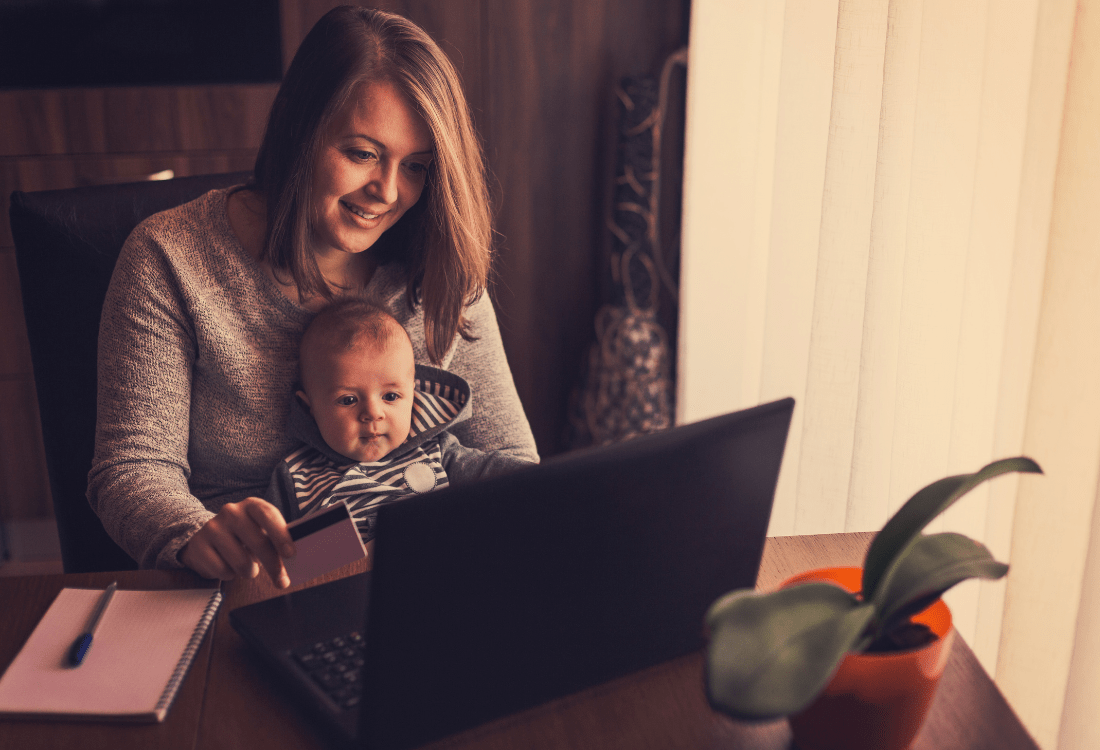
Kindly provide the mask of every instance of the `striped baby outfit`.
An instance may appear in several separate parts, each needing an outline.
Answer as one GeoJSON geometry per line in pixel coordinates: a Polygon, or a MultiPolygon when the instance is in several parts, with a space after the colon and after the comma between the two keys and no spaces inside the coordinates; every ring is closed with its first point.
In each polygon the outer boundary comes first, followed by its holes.
{"type": "Polygon", "coordinates": [[[364,543],[374,539],[377,510],[384,505],[448,486],[451,480],[479,478],[531,463],[497,452],[484,452],[462,446],[447,430],[469,416],[471,403],[469,387],[464,379],[452,373],[432,367],[417,365],[410,436],[402,445],[378,461],[356,462],[332,450],[324,441],[306,406],[296,396],[292,401],[289,424],[290,437],[300,443],[275,469],[266,499],[280,508],[288,520],[297,519],[342,500],[347,503],[364,543]]]}

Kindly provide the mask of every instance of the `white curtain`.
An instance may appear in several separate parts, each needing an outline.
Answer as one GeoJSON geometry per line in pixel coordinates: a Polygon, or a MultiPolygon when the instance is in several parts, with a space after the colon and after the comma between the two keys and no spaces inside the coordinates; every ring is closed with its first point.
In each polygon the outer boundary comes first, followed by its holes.
{"type": "Polygon", "coordinates": [[[876,530],[916,489],[944,475],[974,471],[992,459],[1027,452],[1047,468],[1046,478],[1003,477],[971,493],[933,525],[978,538],[1014,567],[1007,582],[963,584],[948,595],[955,623],[1043,747],[1055,747],[1066,699],[1072,650],[1087,628],[1078,611],[1100,464],[1100,404],[1080,403],[1080,388],[1100,393],[1100,307],[1100,272],[1077,280],[1076,296],[1051,283],[1055,256],[1100,255],[1100,234],[1082,221],[1100,209],[1100,185],[1067,184],[1066,169],[1082,171],[1084,145],[1066,139],[1075,116],[1080,120],[1078,142],[1099,137],[1100,76],[1084,69],[1077,57],[1100,41],[1083,20],[1100,2],[1064,0],[694,0],[690,39],[677,421],[688,422],[792,394],[798,401],[769,530],[774,535],[876,530]],[[1060,644],[1030,651],[1038,626],[1028,605],[1048,575],[1056,575],[1060,644]],[[1042,430],[1074,408],[1076,430],[1055,441],[1042,430]],[[1049,333],[1069,324],[1068,349],[1050,360],[1049,333]],[[1062,459],[1066,442],[1078,447],[1076,463],[1062,459]],[[1056,246],[1060,220],[1069,238],[1056,246]]]}

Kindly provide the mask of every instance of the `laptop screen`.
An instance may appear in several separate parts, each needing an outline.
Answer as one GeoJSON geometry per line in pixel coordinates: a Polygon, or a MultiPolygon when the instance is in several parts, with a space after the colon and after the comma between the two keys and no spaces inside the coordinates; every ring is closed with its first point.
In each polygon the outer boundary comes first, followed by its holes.
{"type": "Polygon", "coordinates": [[[704,614],[711,602],[730,589],[754,586],[794,401],[787,399],[616,444],[558,457],[516,473],[473,484],[459,485],[380,509],[368,620],[360,734],[364,747],[411,747],[702,648],[704,614]]]}

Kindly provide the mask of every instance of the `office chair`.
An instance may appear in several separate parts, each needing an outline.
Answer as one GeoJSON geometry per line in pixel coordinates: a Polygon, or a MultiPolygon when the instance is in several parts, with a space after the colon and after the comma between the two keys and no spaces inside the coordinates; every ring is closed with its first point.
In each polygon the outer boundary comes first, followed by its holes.
{"type": "Polygon", "coordinates": [[[15,192],[11,194],[10,219],[38,399],[44,447],[64,570],[68,573],[136,569],[136,562],[109,537],[86,499],[87,479],[93,456],[96,413],[97,346],[100,315],[110,277],[124,241],[136,225],[152,214],[185,203],[212,189],[246,182],[250,174],[238,172],[158,181],[33,192],[15,192]]]}

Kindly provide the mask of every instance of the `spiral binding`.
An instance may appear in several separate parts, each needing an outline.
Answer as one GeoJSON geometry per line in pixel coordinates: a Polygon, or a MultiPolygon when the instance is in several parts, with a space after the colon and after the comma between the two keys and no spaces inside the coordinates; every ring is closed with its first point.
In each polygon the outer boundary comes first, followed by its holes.
{"type": "Polygon", "coordinates": [[[222,601],[222,595],[220,591],[214,591],[209,602],[202,615],[154,710],[159,720],[163,718],[183,681],[209,627],[222,601]]]}

